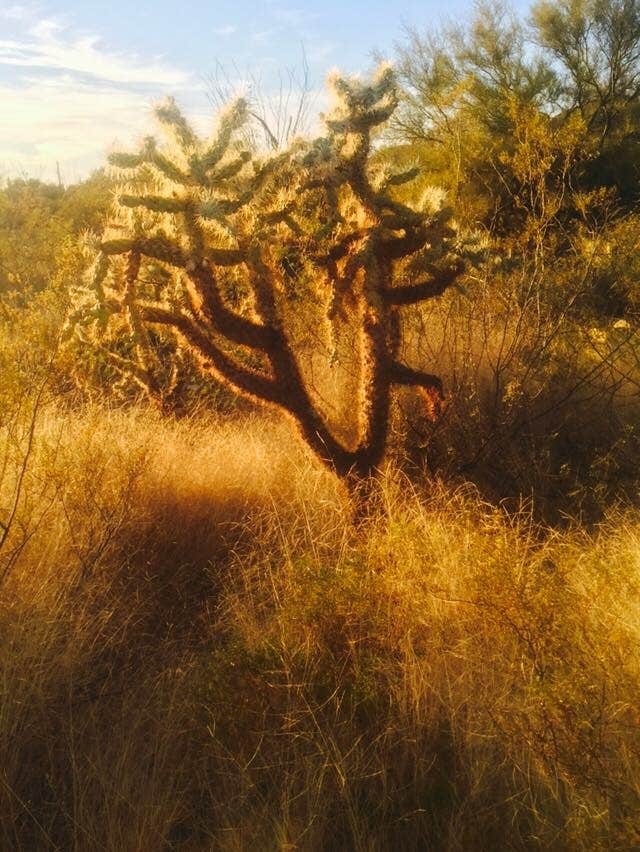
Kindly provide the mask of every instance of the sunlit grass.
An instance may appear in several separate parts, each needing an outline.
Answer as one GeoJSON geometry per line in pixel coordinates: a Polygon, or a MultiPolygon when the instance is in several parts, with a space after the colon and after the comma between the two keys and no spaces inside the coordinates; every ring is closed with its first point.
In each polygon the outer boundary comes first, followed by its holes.
{"type": "Polygon", "coordinates": [[[0,734],[0,847],[22,849],[346,849],[632,848],[638,843],[640,730],[637,706],[639,685],[640,518],[615,512],[596,531],[553,532],[537,526],[526,511],[514,516],[483,503],[472,491],[413,485],[392,469],[382,475],[370,514],[355,527],[347,497],[332,476],[315,466],[279,421],[252,419],[168,422],[147,411],[95,412],[78,415],[47,414],[39,429],[11,546],[26,530],[33,531],[5,579],[0,600],[0,734]]]}

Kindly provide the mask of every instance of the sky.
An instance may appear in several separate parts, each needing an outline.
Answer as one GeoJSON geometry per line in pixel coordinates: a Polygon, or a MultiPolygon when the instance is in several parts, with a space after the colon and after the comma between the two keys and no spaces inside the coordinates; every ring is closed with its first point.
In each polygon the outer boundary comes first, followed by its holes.
{"type": "Polygon", "coordinates": [[[349,73],[370,70],[373,50],[392,60],[394,42],[402,39],[405,25],[428,30],[448,21],[460,21],[472,16],[472,0],[383,0],[262,0],[112,0],[103,3],[92,0],[48,0],[20,3],[0,0],[0,178],[22,175],[51,180],[58,164],[65,184],[81,179],[105,161],[106,154],[115,148],[128,148],[152,129],[152,106],[168,94],[174,96],[202,133],[212,127],[211,76],[223,77],[229,89],[241,94],[250,79],[258,79],[266,95],[276,90],[279,76],[292,67],[299,72],[305,52],[316,111],[322,108],[322,85],[328,72],[336,68],[349,73]]]}

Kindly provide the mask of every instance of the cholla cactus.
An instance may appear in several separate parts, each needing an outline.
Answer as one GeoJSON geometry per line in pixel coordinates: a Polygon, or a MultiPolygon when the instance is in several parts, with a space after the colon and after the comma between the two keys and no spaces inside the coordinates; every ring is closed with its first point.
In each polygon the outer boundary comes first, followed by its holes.
{"type": "Polygon", "coordinates": [[[398,102],[392,70],[384,68],[372,82],[335,77],[332,82],[336,104],[325,120],[326,134],[313,142],[296,142],[285,152],[264,160],[241,148],[240,131],[248,116],[244,102],[236,102],[220,119],[217,131],[209,142],[198,139],[172,100],[156,111],[168,144],[147,140],[138,154],[116,154],[110,160],[124,177],[117,199],[118,217],[100,244],[91,282],[83,292],[92,299],[91,325],[97,338],[111,322],[125,318],[136,345],[130,364],[122,363],[152,393],[157,368],[148,336],[150,326],[171,330],[199,358],[203,368],[237,391],[288,413],[315,454],[340,475],[367,476],[382,461],[387,438],[393,387],[411,385],[424,394],[435,412],[443,396],[439,378],[402,363],[402,309],[443,293],[462,271],[450,248],[453,235],[446,210],[414,209],[396,200],[393,189],[415,178],[417,169],[396,175],[378,163],[372,148],[374,134],[390,117],[398,102]],[[292,305],[310,293],[323,305],[326,328],[345,322],[354,333],[358,385],[356,436],[346,441],[331,425],[305,370],[291,330],[292,305]]]}

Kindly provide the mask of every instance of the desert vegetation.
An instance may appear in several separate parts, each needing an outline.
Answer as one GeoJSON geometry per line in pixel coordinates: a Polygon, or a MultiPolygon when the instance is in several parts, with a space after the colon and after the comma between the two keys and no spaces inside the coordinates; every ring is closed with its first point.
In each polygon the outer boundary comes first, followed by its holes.
{"type": "Polygon", "coordinates": [[[295,118],[269,133],[268,114],[248,99],[230,102],[218,113],[210,139],[198,136],[174,100],[157,106],[158,132],[81,183],[67,187],[25,178],[5,181],[0,191],[0,848],[22,850],[356,850],[633,849],[640,845],[640,518],[637,461],[640,444],[639,252],[640,8],[634,0],[535,4],[526,22],[493,5],[457,30],[407,31],[393,61],[360,78],[332,75],[330,106],[314,133],[289,133],[309,124],[295,118]]]}

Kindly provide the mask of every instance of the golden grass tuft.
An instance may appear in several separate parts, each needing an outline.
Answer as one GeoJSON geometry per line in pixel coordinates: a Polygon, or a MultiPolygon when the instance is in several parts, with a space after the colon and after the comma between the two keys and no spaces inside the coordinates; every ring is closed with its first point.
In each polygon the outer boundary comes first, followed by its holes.
{"type": "Polygon", "coordinates": [[[12,547],[27,529],[31,534],[3,585],[0,600],[0,847],[10,849],[144,850],[273,849],[624,849],[639,845],[640,725],[637,706],[640,683],[640,518],[614,513],[598,529],[555,532],[536,526],[526,512],[513,516],[482,502],[470,489],[454,492],[435,482],[420,488],[390,469],[380,480],[374,512],[354,528],[347,499],[334,479],[311,463],[280,421],[259,419],[168,422],[147,411],[95,412],[78,416],[50,414],[38,433],[12,547]]]}

